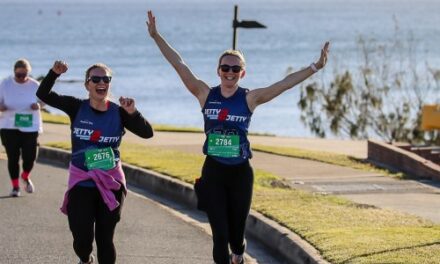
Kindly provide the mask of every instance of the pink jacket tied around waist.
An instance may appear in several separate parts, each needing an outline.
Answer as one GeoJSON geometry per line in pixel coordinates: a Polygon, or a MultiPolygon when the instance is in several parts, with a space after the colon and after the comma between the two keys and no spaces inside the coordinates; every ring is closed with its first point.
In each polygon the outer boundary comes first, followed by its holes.
{"type": "Polygon", "coordinates": [[[98,169],[94,169],[89,171],[84,171],[70,163],[69,169],[69,173],[68,188],[64,196],[64,200],[62,205],[61,210],[64,214],[67,214],[68,194],[71,189],[79,182],[92,179],[95,183],[105,203],[111,211],[117,208],[120,204],[117,200],[112,190],[119,190],[122,185],[125,191],[126,189],[126,184],[125,175],[122,169],[121,162],[118,162],[115,168],[106,171],[98,169]]]}

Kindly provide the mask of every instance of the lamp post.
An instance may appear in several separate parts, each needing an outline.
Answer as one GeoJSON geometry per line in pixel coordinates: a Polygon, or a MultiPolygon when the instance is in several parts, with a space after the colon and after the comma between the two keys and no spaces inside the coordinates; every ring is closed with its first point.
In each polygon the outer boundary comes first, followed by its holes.
{"type": "Polygon", "coordinates": [[[233,47],[234,51],[236,49],[237,35],[237,29],[238,27],[245,28],[266,28],[266,26],[256,21],[248,20],[246,20],[238,21],[238,5],[235,5],[234,10],[233,30],[233,47]]]}

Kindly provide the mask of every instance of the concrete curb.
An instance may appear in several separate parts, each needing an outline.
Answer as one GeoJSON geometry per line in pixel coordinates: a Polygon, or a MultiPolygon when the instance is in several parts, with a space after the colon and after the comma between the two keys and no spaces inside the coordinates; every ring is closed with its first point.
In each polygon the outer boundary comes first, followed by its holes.
{"type": "Polygon", "coordinates": [[[377,165],[383,167],[396,171],[403,171],[403,172],[416,177],[440,181],[440,165],[439,165],[416,154],[388,143],[372,140],[368,140],[368,160],[377,165]]]}
{"type": "MultiPolygon", "coordinates": [[[[276,254],[282,257],[287,263],[308,264],[320,264],[329,263],[322,258],[316,249],[293,232],[255,211],[252,210],[247,220],[246,234],[258,240],[276,254]]],[[[155,172],[130,165],[123,164],[123,168],[126,175],[127,183],[141,188],[160,196],[167,198],[195,209],[197,200],[192,185],[155,172]]],[[[43,146],[39,148],[38,159],[61,165],[67,168],[70,162],[70,152],[50,147],[43,146]]]]}

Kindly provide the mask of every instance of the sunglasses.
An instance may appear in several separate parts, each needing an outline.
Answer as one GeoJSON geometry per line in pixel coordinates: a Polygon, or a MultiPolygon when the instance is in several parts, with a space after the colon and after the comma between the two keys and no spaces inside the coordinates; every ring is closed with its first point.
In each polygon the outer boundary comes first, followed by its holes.
{"type": "Polygon", "coordinates": [[[15,73],[15,77],[18,79],[22,79],[26,78],[27,74],[25,73],[15,73]]]}
{"type": "Polygon", "coordinates": [[[242,69],[242,67],[238,65],[230,66],[231,65],[222,64],[224,65],[220,65],[220,68],[222,72],[229,72],[231,69],[233,73],[239,73],[242,69]]]}
{"type": "Polygon", "coordinates": [[[90,76],[87,81],[91,81],[96,84],[100,83],[101,80],[105,83],[107,84],[111,82],[112,76],[90,76]]]}

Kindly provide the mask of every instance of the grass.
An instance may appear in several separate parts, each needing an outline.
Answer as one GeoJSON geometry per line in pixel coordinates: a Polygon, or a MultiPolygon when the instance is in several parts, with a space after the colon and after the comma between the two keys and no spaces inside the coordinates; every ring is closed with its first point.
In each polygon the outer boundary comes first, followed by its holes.
{"type": "Polygon", "coordinates": [[[45,111],[41,111],[42,115],[43,122],[49,123],[60,124],[70,125],[70,120],[68,116],[62,115],[57,115],[51,114],[45,111]]]}
{"type": "Polygon", "coordinates": [[[177,132],[196,133],[203,133],[203,130],[199,129],[200,128],[184,127],[177,127],[169,125],[159,124],[160,125],[156,124],[152,126],[155,131],[168,132],[177,132]]]}
{"type": "MultiPolygon", "coordinates": [[[[281,147],[261,145],[255,144],[257,145],[252,145],[252,150],[290,157],[305,159],[318,161],[331,164],[348,167],[361,170],[387,175],[398,178],[404,178],[404,173],[394,173],[388,170],[379,168],[361,159],[344,155],[321,151],[314,151],[288,147],[281,147]]],[[[195,128],[176,127],[167,125],[153,125],[154,131],[171,132],[188,132],[199,133],[203,132],[202,130],[195,128]]],[[[46,112],[43,112],[43,121],[49,123],[66,124],[70,124],[70,120],[67,116],[50,114],[46,112]]],[[[252,134],[255,135],[263,135],[261,134],[252,134]]]]}
{"type": "MultiPolygon", "coordinates": [[[[169,125],[159,124],[155,124],[157,125],[152,125],[154,130],[156,131],[167,132],[174,132],[195,133],[203,133],[203,130],[198,128],[188,127],[178,127],[169,125]]],[[[49,113],[46,111],[42,111],[42,116],[43,122],[49,123],[60,124],[70,125],[70,121],[68,117],[69,116],[62,115],[58,115],[49,113]]],[[[274,136],[273,134],[263,133],[249,133],[250,135],[261,136],[274,136]]]]}
{"type": "Polygon", "coordinates": [[[290,147],[283,147],[260,145],[252,145],[252,150],[263,152],[284,156],[305,159],[317,161],[351,168],[366,171],[377,173],[394,177],[399,178],[404,178],[404,173],[395,173],[385,169],[379,168],[361,159],[341,154],[337,154],[323,151],[313,151],[290,147]]]}
{"type": "MultiPolygon", "coordinates": [[[[203,132],[201,129],[188,127],[177,127],[166,125],[153,125],[153,129],[156,131],[171,132],[180,132],[195,133],[199,133],[203,132]]],[[[68,116],[62,115],[51,114],[47,112],[43,111],[42,112],[42,116],[43,122],[50,123],[59,124],[70,125],[70,120],[68,116]]]]}
{"type": "MultiPolygon", "coordinates": [[[[372,206],[360,205],[339,197],[330,195],[315,194],[299,190],[275,187],[283,180],[279,177],[261,170],[255,170],[255,181],[252,208],[295,232],[317,248],[328,261],[339,264],[352,263],[440,263],[440,226],[418,217],[389,210],[381,209],[372,206]]],[[[121,158],[125,162],[162,173],[192,184],[200,174],[204,156],[196,154],[190,154],[179,151],[122,143],[121,148],[121,158]]],[[[67,142],[48,144],[54,147],[69,149],[71,144],[67,142]]]]}

